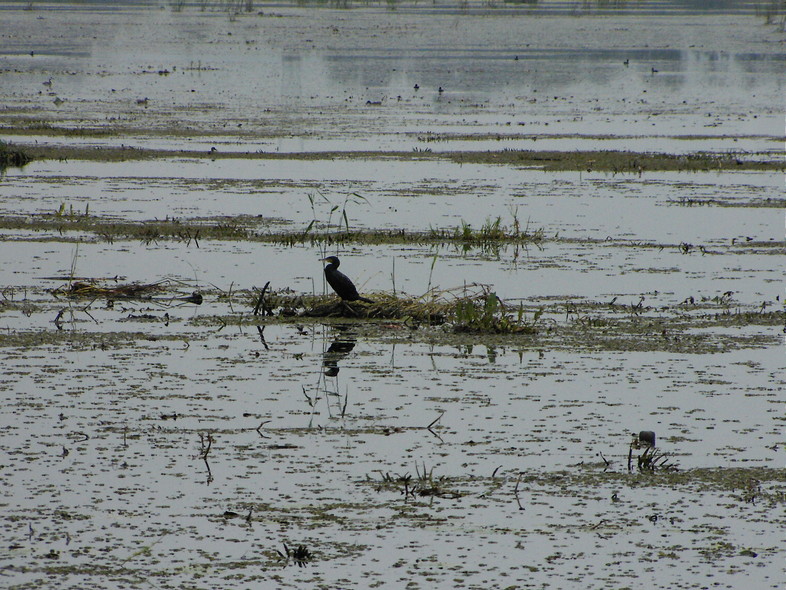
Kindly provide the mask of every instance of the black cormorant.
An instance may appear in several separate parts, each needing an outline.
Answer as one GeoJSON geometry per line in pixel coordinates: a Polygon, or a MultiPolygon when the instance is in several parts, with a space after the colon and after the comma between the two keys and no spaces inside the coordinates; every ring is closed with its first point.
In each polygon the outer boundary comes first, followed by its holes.
{"type": "Polygon", "coordinates": [[[342,300],[347,301],[355,301],[359,300],[369,303],[375,303],[371,300],[363,297],[359,295],[355,286],[347,276],[338,270],[340,262],[337,256],[330,256],[321,260],[328,263],[324,269],[325,276],[328,283],[342,300]]]}

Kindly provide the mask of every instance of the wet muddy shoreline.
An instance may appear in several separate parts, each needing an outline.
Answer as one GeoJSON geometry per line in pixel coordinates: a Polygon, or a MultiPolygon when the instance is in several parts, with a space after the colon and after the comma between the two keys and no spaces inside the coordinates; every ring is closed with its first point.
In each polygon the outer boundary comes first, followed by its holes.
{"type": "Polygon", "coordinates": [[[440,152],[426,151],[406,152],[369,152],[365,151],[284,153],[278,152],[239,152],[164,150],[127,147],[70,147],[66,146],[36,147],[28,146],[20,151],[10,144],[6,149],[22,152],[30,159],[79,160],[102,162],[161,159],[255,159],[316,161],[321,160],[351,160],[372,161],[376,159],[416,161],[421,160],[441,160],[472,164],[492,164],[528,167],[554,171],[600,171],[618,173],[642,173],[646,171],[671,171],[762,170],[783,171],[786,167],[783,159],[774,154],[723,153],[719,154],[660,154],[614,151],[537,151],[527,150],[440,152]]]}

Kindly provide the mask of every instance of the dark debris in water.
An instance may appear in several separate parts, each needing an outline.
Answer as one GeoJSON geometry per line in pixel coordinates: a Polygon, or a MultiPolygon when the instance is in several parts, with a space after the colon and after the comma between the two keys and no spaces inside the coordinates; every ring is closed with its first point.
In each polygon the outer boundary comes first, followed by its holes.
{"type": "Polygon", "coordinates": [[[283,545],[284,549],[283,553],[277,549],[276,552],[281,558],[287,562],[291,561],[300,567],[304,567],[315,558],[313,554],[305,545],[299,545],[291,549],[285,542],[283,545]]]}
{"type": "MultiPolygon", "coordinates": [[[[74,281],[53,290],[53,295],[73,298],[119,300],[127,299],[152,300],[155,295],[168,292],[182,284],[166,279],[152,283],[134,283],[111,286],[102,285],[99,281],[74,281]]],[[[203,294],[199,291],[194,291],[189,295],[174,294],[166,300],[200,305],[203,301],[203,294]]]]}
{"type": "Polygon", "coordinates": [[[419,498],[429,497],[453,499],[458,499],[467,493],[458,489],[458,480],[445,476],[435,476],[433,467],[427,468],[425,463],[421,466],[416,463],[415,468],[415,477],[408,473],[392,475],[388,472],[378,470],[379,480],[367,475],[366,481],[372,484],[377,492],[388,491],[395,491],[402,494],[405,502],[419,498]]]}

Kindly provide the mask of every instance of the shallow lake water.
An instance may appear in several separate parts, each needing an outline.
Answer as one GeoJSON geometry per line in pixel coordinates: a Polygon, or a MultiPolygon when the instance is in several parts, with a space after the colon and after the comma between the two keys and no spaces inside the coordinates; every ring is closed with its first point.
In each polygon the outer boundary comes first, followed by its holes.
{"type": "Polygon", "coordinates": [[[687,150],[666,137],[691,141],[695,149],[781,151],[784,54],[780,33],[749,8],[747,13],[651,11],[612,12],[581,10],[577,2],[557,17],[545,11],[484,10],[463,12],[448,4],[432,11],[425,7],[387,11],[374,7],[333,10],[266,5],[255,12],[234,17],[219,11],[149,9],[138,11],[8,11],[0,56],[3,80],[1,95],[11,117],[59,126],[116,126],[130,131],[124,142],[134,146],[147,131],[204,131],[247,146],[251,134],[258,150],[270,151],[326,150],[342,144],[350,149],[455,148],[450,142],[420,141],[425,138],[492,140],[511,135],[513,148],[534,146],[532,140],[556,141],[563,149],[587,148],[581,142],[605,137],[609,149],[687,150]]]}
{"type": "Polygon", "coordinates": [[[783,331],[783,174],[779,171],[624,172],[566,171],[402,157],[401,152],[523,149],[732,154],[742,160],[782,151],[784,35],[750,5],[701,10],[693,3],[621,3],[617,10],[557,1],[531,5],[363,5],[344,10],[268,3],[239,15],[209,7],[48,5],[0,2],[0,130],[15,144],[236,152],[238,157],[214,160],[198,155],[114,162],[97,159],[38,160],[0,175],[0,362],[2,581],[10,588],[631,588],[781,588],[786,580],[783,331]],[[319,258],[336,252],[364,295],[472,292],[481,283],[538,325],[538,334],[458,336],[445,325],[256,317],[251,312],[260,287],[306,296],[327,293],[319,258]],[[284,245],[264,235],[305,230],[313,220],[325,236],[347,225],[356,230],[459,231],[466,223],[476,230],[497,219],[508,229],[518,223],[540,239],[515,244],[405,243],[284,245]],[[248,239],[114,239],[68,225],[81,217],[121,223],[173,219],[208,224],[241,220],[248,239]],[[65,292],[74,279],[107,285],[161,282],[162,291],[147,299],[70,299],[65,292]],[[632,437],[644,429],[656,432],[660,470],[639,470],[632,437]],[[278,159],[248,159],[243,152],[283,152],[278,159]],[[62,220],[37,231],[24,224],[37,219],[62,220]],[[205,296],[201,306],[182,300],[197,289],[205,296]]]}

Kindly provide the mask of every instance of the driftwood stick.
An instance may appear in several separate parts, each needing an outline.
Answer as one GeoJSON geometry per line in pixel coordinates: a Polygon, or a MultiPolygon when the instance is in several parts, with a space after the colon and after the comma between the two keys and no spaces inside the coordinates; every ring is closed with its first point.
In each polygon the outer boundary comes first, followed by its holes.
{"type": "Polygon", "coordinates": [[[520,499],[519,498],[519,487],[521,480],[523,476],[523,473],[519,473],[519,474],[514,490],[514,494],[518,507],[519,510],[525,510],[525,508],[521,503],[520,499]]]}
{"type": "Polygon", "coordinates": [[[260,294],[259,298],[253,311],[253,315],[258,315],[260,310],[260,309],[265,310],[264,302],[264,298],[270,283],[270,281],[268,281],[263,288],[260,294]]]}

